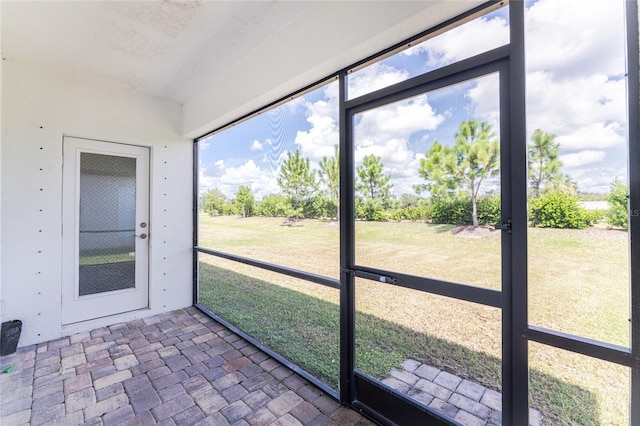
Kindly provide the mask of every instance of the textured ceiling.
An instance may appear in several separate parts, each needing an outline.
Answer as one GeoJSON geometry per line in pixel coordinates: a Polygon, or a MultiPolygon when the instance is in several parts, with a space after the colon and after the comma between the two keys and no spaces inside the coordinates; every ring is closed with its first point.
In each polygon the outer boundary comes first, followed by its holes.
{"type": "Polygon", "coordinates": [[[413,1],[390,0],[326,1],[0,1],[2,58],[30,64],[46,71],[89,83],[126,90],[178,103],[184,106],[183,121],[184,133],[192,135],[223,123],[290,93],[327,75],[476,6],[484,0],[435,0],[413,1]]]}
{"type": "Polygon", "coordinates": [[[200,87],[204,86],[211,77],[250,53],[256,46],[286,25],[310,4],[305,2],[255,2],[233,1],[183,2],[137,1],[130,2],[70,1],[39,2],[2,2],[2,57],[30,62],[74,77],[92,80],[97,83],[134,90],[149,95],[181,103],[187,99],[200,87]]]}

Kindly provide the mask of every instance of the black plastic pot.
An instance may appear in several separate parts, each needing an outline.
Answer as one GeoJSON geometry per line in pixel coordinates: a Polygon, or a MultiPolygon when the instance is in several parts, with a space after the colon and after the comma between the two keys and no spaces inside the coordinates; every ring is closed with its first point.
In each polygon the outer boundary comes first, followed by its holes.
{"type": "Polygon", "coordinates": [[[11,354],[16,351],[21,332],[22,324],[21,320],[13,320],[11,321],[3,322],[1,326],[0,339],[0,354],[2,356],[11,354]]]}

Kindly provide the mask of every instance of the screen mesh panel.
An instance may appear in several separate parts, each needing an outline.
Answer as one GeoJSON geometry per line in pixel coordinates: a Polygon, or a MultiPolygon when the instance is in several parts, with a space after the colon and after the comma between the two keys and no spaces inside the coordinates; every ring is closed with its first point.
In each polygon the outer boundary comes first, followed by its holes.
{"type": "Polygon", "coordinates": [[[79,228],[79,295],[82,296],[135,287],[135,238],[136,202],[136,158],[88,153],[81,153],[80,185],[79,228]]]}

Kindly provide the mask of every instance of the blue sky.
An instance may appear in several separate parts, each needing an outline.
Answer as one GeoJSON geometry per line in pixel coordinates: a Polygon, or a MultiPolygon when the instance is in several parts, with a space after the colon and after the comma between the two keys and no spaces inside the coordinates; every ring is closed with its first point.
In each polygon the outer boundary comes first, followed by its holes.
{"type": "MultiPolygon", "coordinates": [[[[564,171],[576,181],[581,191],[606,192],[613,178],[626,179],[626,84],[625,80],[623,1],[595,2],[556,0],[541,0],[527,4],[526,24],[527,50],[527,131],[529,135],[537,128],[556,135],[564,171]]],[[[324,87],[216,135],[201,143],[200,189],[217,188],[232,197],[239,185],[249,185],[259,200],[265,195],[279,192],[276,180],[281,162],[287,151],[299,150],[311,160],[312,167],[317,168],[323,156],[333,156],[333,145],[338,143],[337,102],[337,82],[324,87]]],[[[451,144],[454,132],[461,121],[471,118],[486,120],[497,130],[498,118],[497,77],[489,77],[371,111],[356,118],[356,162],[360,163],[365,155],[374,154],[381,157],[387,174],[391,174],[395,194],[412,193],[412,185],[423,182],[418,174],[419,161],[434,140],[451,144]]],[[[353,97],[504,44],[508,42],[507,10],[502,9],[349,75],[349,96],[353,97]]]]}

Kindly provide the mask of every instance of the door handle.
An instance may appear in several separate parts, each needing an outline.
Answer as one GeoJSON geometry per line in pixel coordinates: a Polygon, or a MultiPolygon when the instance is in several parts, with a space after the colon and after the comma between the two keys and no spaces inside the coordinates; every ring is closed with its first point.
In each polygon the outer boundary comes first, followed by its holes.
{"type": "Polygon", "coordinates": [[[143,233],[139,235],[135,235],[134,233],[134,237],[137,237],[141,239],[145,239],[147,238],[147,234],[145,233],[143,233]]]}

